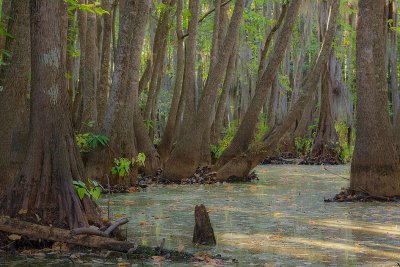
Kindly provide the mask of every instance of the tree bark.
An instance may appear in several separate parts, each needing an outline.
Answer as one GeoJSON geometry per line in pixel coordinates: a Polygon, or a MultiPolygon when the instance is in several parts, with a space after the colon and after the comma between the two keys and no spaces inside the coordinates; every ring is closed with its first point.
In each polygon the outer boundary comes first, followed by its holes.
{"type": "Polygon", "coordinates": [[[0,74],[0,126],[0,172],[3,178],[0,184],[0,193],[10,185],[13,179],[17,174],[25,157],[29,125],[29,104],[28,100],[30,85],[29,76],[31,68],[30,39],[26,36],[30,36],[29,13],[29,0],[22,0],[18,1],[13,1],[13,4],[10,15],[10,23],[7,30],[14,38],[7,38],[5,46],[12,56],[3,60],[8,64],[2,66],[0,74]]]}
{"type": "Polygon", "coordinates": [[[271,57],[265,70],[262,76],[258,81],[256,87],[256,92],[238,130],[230,144],[216,164],[216,168],[221,167],[231,159],[243,152],[247,149],[251,141],[252,141],[259,114],[265,102],[276,74],[279,66],[282,61],[290,39],[291,33],[295,23],[302,0],[292,1],[288,8],[286,17],[281,31],[278,36],[275,44],[271,53],[271,57]]]}
{"type": "MultiPolygon", "coordinates": [[[[96,15],[95,13],[87,12],[86,40],[85,46],[81,47],[81,51],[85,49],[85,57],[84,64],[80,67],[85,69],[84,70],[83,82],[84,86],[82,92],[82,123],[80,129],[81,132],[97,131],[98,126],[97,105],[97,76],[97,28],[96,15]],[[93,122],[93,127],[89,127],[88,122],[93,122]]],[[[88,3],[94,4],[94,0],[89,0],[88,3]]]]}
{"type": "Polygon", "coordinates": [[[177,46],[176,59],[176,67],[175,84],[173,96],[170,110],[168,118],[166,127],[161,141],[158,147],[158,151],[161,158],[161,162],[164,163],[169,157],[172,147],[173,142],[176,136],[179,104],[179,101],[181,97],[184,69],[185,60],[184,55],[184,51],[182,23],[183,0],[177,0],[176,23],[177,46]]]}
{"type": "Polygon", "coordinates": [[[230,91],[235,77],[234,75],[236,70],[236,62],[237,52],[235,48],[231,54],[229,61],[226,72],[221,94],[219,98],[214,123],[214,128],[212,133],[211,143],[216,144],[221,136],[223,128],[223,122],[225,113],[230,91]]]}
{"type": "MultiPolygon", "coordinates": [[[[213,72],[218,59],[219,47],[219,36],[218,36],[220,32],[219,28],[220,26],[221,0],[215,0],[214,3],[215,7],[214,22],[213,32],[212,43],[210,54],[210,60],[209,73],[213,72]]],[[[210,124],[203,130],[202,143],[200,149],[200,157],[199,166],[207,166],[211,165],[211,153],[210,149],[211,141],[211,133],[212,125],[210,124]]],[[[213,120],[215,120],[216,107],[215,102],[211,109],[213,120]]],[[[202,84],[202,75],[200,75],[200,70],[198,72],[200,77],[200,81],[202,84]]],[[[220,89],[218,85],[217,90],[220,89]]]]}
{"type": "Polygon", "coordinates": [[[169,35],[170,25],[170,16],[171,8],[175,1],[167,0],[163,0],[163,4],[169,6],[163,10],[160,16],[158,23],[154,40],[153,51],[152,70],[151,74],[150,83],[147,100],[143,116],[145,120],[150,121],[155,114],[152,112],[157,104],[158,88],[162,85],[158,83],[159,79],[161,82],[163,75],[163,67],[166,53],[167,49],[167,36],[169,35]]]}
{"type": "Polygon", "coordinates": [[[28,149],[25,164],[20,173],[16,176],[12,187],[1,197],[0,206],[1,213],[12,217],[40,217],[43,223],[73,227],[88,226],[89,221],[99,223],[99,217],[97,205],[86,196],[81,202],[71,181],[84,178],[83,165],[75,141],[68,104],[68,96],[64,74],[66,59],[67,15],[66,6],[63,0],[30,1],[31,42],[32,68],[31,93],[31,124],[28,149]]]}
{"type": "MultiPolygon", "coordinates": [[[[205,129],[211,126],[213,117],[213,115],[210,111],[215,104],[217,97],[217,89],[223,78],[223,74],[226,70],[231,52],[234,46],[235,40],[238,32],[244,9],[244,0],[238,0],[235,7],[224,43],[224,49],[219,53],[218,60],[212,73],[208,76],[205,88],[204,88],[197,113],[193,120],[188,122],[190,126],[188,130],[184,132],[182,138],[173,151],[165,166],[164,175],[170,179],[177,180],[188,177],[193,174],[200,160],[200,150],[202,138],[205,129]]],[[[185,110],[188,104],[187,102],[185,110]]]]}
{"type": "Polygon", "coordinates": [[[103,9],[109,12],[109,15],[105,14],[102,17],[103,21],[102,48],[101,53],[100,74],[98,87],[97,102],[97,110],[98,120],[100,124],[104,117],[110,86],[110,72],[111,52],[112,30],[113,25],[112,23],[114,14],[112,8],[112,0],[103,0],[101,4],[103,9]]]}
{"type": "Polygon", "coordinates": [[[320,75],[320,71],[322,67],[327,61],[331,52],[332,46],[336,31],[336,25],[339,14],[340,0],[335,0],[332,4],[329,19],[327,32],[323,43],[314,66],[308,74],[303,85],[303,91],[299,97],[295,104],[293,104],[289,112],[281,124],[272,129],[263,137],[263,141],[252,146],[245,154],[241,154],[231,160],[216,171],[218,180],[228,180],[233,177],[246,177],[254,167],[258,165],[265,158],[272,153],[285,133],[289,130],[297,118],[302,115],[304,108],[311,99],[315,92],[320,75]]]}
{"type": "Polygon", "coordinates": [[[185,107],[183,111],[183,119],[180,131],[179,138],[181,138],[187,134],[189,130],[191,124],[195,116],[196,112],[195,82],[196,78],[196,46],[198,26],[199,7],[200,3],[199,0],[189,1],[189,7],[191,15],[188,27],[188,31],[189,35],[185,42],[185,64],[183,81],[182,90],[183,98],[185,103],[185,107]]]}
{"type": "MultiPolygon", "coordinates": [[[[315,139],[311,153],[313,157],[317,157],[322,161],[326,158],[329,160],[334,159],[339,161],[339,157],[338,136],[334,125],[333,102],[333,95],[334,85],[331,76],[331,66],[333,66],[330,61],[335,61],[335,52],[332,51],[327,63],[323,66],[321,78],[321,97],[319,119],[317,129],[317,135],[315,139]]],[[[320,23],[321,43],[324,34],[325,34],[328,17],[329,7],[327,2],[324,2],[320,8],[321,12],[320,19],[320,23]]]]}
{"type": "MultiPolygon", "coordinates": [[[[83,92],[85,91],[87,79],[86,68],[85,69],[86,63],[86,51],[87,29],[87,13],[83,11],[78,9],[77,12],[78,31],[79,39],[79,80],[73,109],[74,123],[75,128],[80,130],[82,121],[83,105],[83,92]]],[[[86,0],[78,0],[78,4],[86,4],[86,0]]]]}
{"type": "MultiPolygon", "coordinates": [[[[137,147],[135,141],[134,122],[133,124],[134,112],[133,104],[137,99],[137,94],[139,79],[140,62],[147,16],[149,11],[148,2],[145,0],[138,1],[126,0],[124,5],[123,12],[120,22],[120,26],[118,42],[118,51],[116,59],[109,99],[103,124],[103,133],[110,138],[109,145],[100,153],[94,157],[90,158],[86,166],[88,171],[89,177],[95,177],[103,179],[105,174],[109,173],[113,163],[114,158],[124,157],[130,159],[137,156],[137,147]]],[[[126,178],[113,176],[110,180],[111,184],[118,184],[122,182],[129,182],[127,178],[134,180],[135,172],[131,172],[131,176],[126,178]]]]}
{"type": "Polygon", "coordinates": [[[196,204],[195,209],[195,225],[193,234],[193,238],[192,242],[195,244],[208,245],[216,245],[216,241],[210,219],[207,211],[204,205],[203,204],[198,206],[196,204]]]}
{"type": "Polygon", "coordinates": [[[357,130],[355,146],[351,169],[350,188],[359,191],[365,191],[372,195],[379,196],[400,196],[400,170],[394,144],[394,139],[389,117],[388,112],[388,106],[385,55],[386,51],[385,34],[386,29],[385,0],[372,1],[374,0],[364,0],[359,2],[357,33],[357,48],[356,52],[357,70],[357,113],[356,126],[357,130]]]}

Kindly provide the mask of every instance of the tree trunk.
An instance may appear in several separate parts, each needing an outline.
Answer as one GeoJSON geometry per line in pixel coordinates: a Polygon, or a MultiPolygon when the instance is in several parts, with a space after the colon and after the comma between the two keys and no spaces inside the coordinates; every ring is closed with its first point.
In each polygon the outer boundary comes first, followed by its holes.
{"type": "Polygon", "coordinates": [[[216,144],[221,136],[223,128],[223,122],[230,91],[235,77],[234,76],[236,69],[236,59],[237,53],[235,48],[230,56],[229,62],[228,64],[226,73],[222,89],[222,92],[219,98],[217,109],[214,122],[214,128],[212,134],[211,143],[216,144]]]}
{"type": "MultiPolygon", "coordinates": [[[[163,74],[163,67],[166,53],[167,49],[167,36],[169,35],[170,25],[170,16],[171,8],[175,1],[167,0],[163,0],[163,4],[169,6],[161,12],[156,31],[153,48],[153,69],[151,73],[150,85],[149,87],[147,100],[143,116],[146,121],[150,121],[155,114],[152,112],[157,104],[157,94],[158,88],[162,85],[157,82],[162,80],[163,74]]],[[[151,137],[154,135],[150,135],[151,137]]]]}
{"type": "Polygon", "coordinates": [[[65,2],[61,0],[30,1],[32,60],[32,64],[31,97],[31,124],[28,149],[25,164],[20,172],[15,178],[13,186],[1,197],[0,208],[2,214],[10,216],[31,217],[39,216],[42,222],[57,225],[67,225],[71,228],[75,227],[88,226],[88,221],[98,222],[99,216],[96,204],[86,196],[81,203],[72,183],[74,179],[79,180],[85,177],[83,173],[83,165],[75,143],[68,103],[68,97],[64,75],[66,59],[67,15],[65,2]]]}
{"type": "MultiPolygon", "coordinates": [[[[206,85],[203,91],[197,114],[192,121],[188,121],[189,125],[187,130],[177,144],[165,166],[164,175],[170,179],[177,180],[188,177],[193,174],[200,160],[200,150],[203,132],[206,128],[211,127],[213,116],[214,114],[210,111],[214,107],[217,96],[217,89],[223,78],[223,74],[226,70],[231,52],[233,48],[238,32],[244,9],[244,0],[238,0],[235,7],[224,43],[224,48],[219,54],[218,59],[213,72],[211,72],[207,79],[206,85]]],[[[189,103],[186,103],[186,109],[189,103]]]]}
{"type": "Polygon", "coordinates": [[[29,107],[28,98],[30,86],[29,75],[31,68],[30,39],[29,10],[29,0],[21,0],[19,1],[13,1],[13,5],[10,16],[12,21],[9,25],[8,31],[13,37],[6,40],[6,48],[10,53],[12,57],[4,59],[5,65],[1,67],[0,80],[1,85],[0,90],[0,171],[2,177],[0,187],[0,193],[8,187],[18,172],[25,156],[28,135],[29,121],[29,107]]]}
{"type": "Polygon", "coordinates": [[[228,161],[246,150],[253,138],[256,125],[258,120],[258,116],[265,102],[280,64],[284,58],[285,52],[288,46],[290,38],[302,0],[293,1],[288,8],[286,18],[282,27],[282,29],[278,36],[275,44],[271,53],[271,57],[265,70],[262,76],[258,81],[256,87],[256,93],[251,102],[250,106],[243,119],[235,136],[230,144],[216,164],[216,169],[222,166],[228,161]]]}
{"type": "Polygon", "coordinates": [[[148,58],[145,70],[142,75],[140,79],[139,84],[138,95],[140,96],[142,93],[148,86],[149,81],[151,77],[152,65],[151,57],[148,58]]]}
{"type": "MultiPolygon", "coordinates": [[[[212,43],[210,54],[210,60],[209,73],[213,72],[218,59],[219,38],[218,36],[220,32],[219,28],[220,26],[221,0],[215,0],[214,3],[215,7],[214,22],[213,32],[212,43]]],[[[211,153],[210,149],[211,141],[211,130],[212,126],[210,123],[204,130],[201,142],[200,153],[200,157],[199,166],[207,166],[211,165],[211,153]]],[[[214,103],[211,109],[213,120],[215,119],[216,108],[214,103]]],[[[202,71],[200,75],[200,68],[198,72],[199,74],[201,84],[202,82],[202,71]]],[[[218,85],[217,89],[218,91],[219,87],[218,85]]],[[[200,83],[199,86],[200,89],[200,83]]]]}
{"type": "Polygon", "coordinates": [[[110,73],[111,51],[112,29],[113,24],[112,23],[114,14],[113,14],[111,5],[113,1],[109,0],[103,0],[101,4],[102,4],[102,8],[110,13],[110,15],[105,14],[102,16],[103,20],[103,26],[101,60],[99,81],[97,99],[97,112],[99,124],[103,120],[107,103],[108,95],[110,87],[110,73]]]}
{"type": "Polygon", "coordinates": [[[216,241],[210,219],[207,211],[204,205],[203,204],[198,206],[196,204],[195,209],[195,225],[193,234],[193,238],[192,242],[195,244],[208,245],[216,245],[216,241]]]}
{"type": "Polygon", "coordinates": [[[357,34],[357,48],[356,52],[357,66],[357,113],[356,126],[357,130],[355,147],[351,169],[350,188],[359,191],[365,191],[374,196],[400,196],[400,173],[388,111],[388,105],[385,60],[386,45],[385,41],[386,22],[386,18],[384,10],[385,6],[385,0],[365,0],[359,2],[357,34]]]}
{"type": "Polygon", "coordinates": [[[183,81],[182,90],[183,98],[185,103],[185,107],[183,111],[183,119],[180,131],[179,138],[181,138],[187,134],[189,130],[191,124],[195,116],[196,112],[195,90],[196,70],[196,47],[198,24],[199,7],[200,3],[199,0],[194,0],[189,2],[189,7],[191,15],[188,27],[188,36],[185,43],[185,64],[183,81]]]}
{"type": "MultiPolygon", "coordinates": [[[[87,29],[87,13],[83,11],[78,9],[77,14],[78,29],[79,41],[79,81],[76,93],[73,110],[74,124],[75,128],[80,130],[81,128],[83,108],[83,92],[85,91],[87,79],[86,80],[87,75],[87,71],[85,67],[86,65],[86,51],[87,29]]],[[[86,4],[86,0],[78,0],[79,4],[86,4]]]]}
{"type": "MultiPolygon", "coordinates": [[[[97,52],[97,28],[96,15],[95,13],[87,12],[86,42],[84,47],[81,47],[81,50],[85,50],[85,56],[84,65],[81,65],[81,68],[84,68],[83,84],[85,85],[82,89],[82,101],[83,106],[82,113],[82,122],[80,130],[82,132],[89,132],[94,130],[96,131],[98,127],[97,106],[96,98],[97,98],[97,52]],[[89,122],[94,122],[93,127],[89,127],[89,122]]],[[[93,4],[95,0],[89,0],[88,4],[89,3],[93,4]]]]}
{"type": "MultiPolygon", "coordinates": [[[[325,158],[328,160],[334,160],[339,161],[339,157],[338,136],[334,125],[333,102],[333,82],[331,78],[332,67],[331,61],[335,61],[335,52],[332,51],[327,63],[323,66],[321,79],[321,97],[319,119],[317,130],[317,135],[314,142],[311,155],[318,158],[323,162],[325,158]]],[[[321,42],[323,41],[321,37],[325,34],[326,24],[327,26],[329,8],[328,3],[324,2],[320,8],[321,12],[320,21],[321,42]]]]}
{"type": "Polygon", "coordinates": [[[255,144],[246,154],[241,154],[231,160],[222,167],[218,169],[217,176],[218,180],[227,180],[233,177],[246,177],[254,167],[258,165],[265,158],[272,153],[285,133],[289,130],[295,121],[302,113],[308,102],[311,101],[317,87],[317,85],[320,75],[320,71],[322,67],[327,61],[331,52],[332,46],[336,31],[336,24],[339,14],[340,0],[335,0],[332,4],[329,19],[327,32],[322,46],[318,55],[318,57],[313,67],[306,77],[303,87],[303,90],[297,101],[292,106],[289,112],[281,124],[270,130],[263,138],[262,143],[255,144]]]}
{"type": "Polygon", "coordinates": [[[176,134],[178,114],[179,105],[179,101],[181,97],[184,69],[185,60],[184,55],[183,35],[182,24],[182,20],[183,0],[177,0],[176,23],[176,32],[178,44],[177,43],[176,62],[176,67],[175,84],[173,96],[170,110],[168,118],[166,127],[161,142],[158,147],[158,151],[161,158],[161,162],[164,163],[169,157],[173,142],[175,138],[176,134]]]}
{"type": "MultiPolygon", "coordinates": [[[[118,51],[116,59],[109,99],[103,124],[103,133],[110,137],[109,146],[95,156],[90,158],[87,164],[87,168],[89,177],[96,177],[103,179],[105,174],[109,173],[115,158],[124,157],[130,159],[137,156],[137,147],[135,143],[135,134],[133,125],[134,109],[132,106],[137,99],[137,94],[139,79],[140,62],[148,11],[149,11],[148,2],[145,0],[138,1],[126,0],[124,5],[123,12],[120,22],[120,26],[118,42],[118,51]]],[[[130,177],[111,177],[111,184],[118,184],[122,182],[129,182],[127,178],[134,180],[135,176],[135,172],[131,172],[130,177]]]]}

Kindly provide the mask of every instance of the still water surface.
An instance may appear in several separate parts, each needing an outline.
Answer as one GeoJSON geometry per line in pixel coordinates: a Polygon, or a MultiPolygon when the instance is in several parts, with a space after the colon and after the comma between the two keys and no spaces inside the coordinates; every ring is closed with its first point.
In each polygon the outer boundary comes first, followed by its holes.
{"type": "MultiPolygon", "coordinates": [[[[342,188],[348,186],[349,166],[308,166],[288,165],[270,166],[258,166],[256,170],[261,181],[247,184],[239,184],[151,186],[144,192],[113,195],[111,201],[111,210],[114,215],[126,217],[130,220],[126,228],[128,238],[149,246],[157,246],[165,237],[165,247],[172,249],[185,248],[186,251],[195,252],[207,251],[237,260],[236,266],[394,266],[400,261],[400,203],[324,203],[323,199],[331,197],[342,188]],[[191,244],[194,222],[193,209],[197,204],[204,204],[209,210],[217,241],[217,247],[197,247],[191,244]]],[[[188,266],[188,264],[164,262],[162,266],[188,266]]],[[[153,262],[148,261],[135,264],[152,266],[153,262]]],[[[99,203],[106,209],[107,199],[102,199],[99,203]]],[[[36,260],[36,265],[46,264],[45,260],[36,260]]],[[[66,267],[72,262],[64,261],[66,267]]],[[[93,258],[93,263],[100,262],[93,258]]]]}

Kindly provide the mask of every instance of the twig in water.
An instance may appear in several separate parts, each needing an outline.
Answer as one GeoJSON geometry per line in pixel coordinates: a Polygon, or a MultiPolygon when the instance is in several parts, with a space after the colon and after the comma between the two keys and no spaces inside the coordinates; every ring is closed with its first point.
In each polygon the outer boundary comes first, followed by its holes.
{"type": "Polygon", "coordinates": [[[111,193],[110,182],[109,177],[110,176],[106,175],[108,184],[108,206],[107,210],[108,214],[107,220],[108,218],[108,223],[110,220],[110,201],[111,193]]]}
{"type": "Polygon", "coordinates": [[[325,172],[326,171],[343,179],[349,181],[350,179],[335,173],[327,169],[325,165],[323,164],[320,165],[324,168],[325,172]]]}

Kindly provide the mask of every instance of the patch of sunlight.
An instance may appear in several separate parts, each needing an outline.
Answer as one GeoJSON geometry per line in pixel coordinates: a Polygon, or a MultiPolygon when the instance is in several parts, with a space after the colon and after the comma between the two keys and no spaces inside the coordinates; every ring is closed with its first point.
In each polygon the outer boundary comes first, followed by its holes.
{"type": "Polygon", "coordinates": [[[317,225],[334,228],[347,229],[356,231],[367,232],[371,234],[393,235],[395,236],[400,235],[400,229],[399,225],[385,225],[368,222],[353,221],[341,220],[333,219],[335,220],[309,220],[308,223],[310,224],[317,225]]]}
{"type": "Polygon", "coordinates": [[[258,234],[252,235],[247,235],[231,233],[226,233],[219,236],[218,240],[219,244],[227,245],[254,252],[265,252],[273,254],[278,254],[288,256],[299,259],[326,262],[330,262],[334,261],[337,255],[331,255],[325,252],[322,252],[315,249],[291,246],[279,241],[283,238],[279,235],[258,234]]]}
{"type": "Polygon", "coordinates": [[[362,254],[368,258],[378,257],[387,259],[400,260],[400,254],[397,252],[393,252],[366,247],[359,242],[355,242],[348,244],[336,242],[312,239],[268,234],[255,234],[249,235],[230,233],[225,233],[221,235],[220,234],[219,243],[226,244],[255,252],[265,252],[290,256],[294,258],[299,258],[311,260],[330,261],[328,260],[338,256],[334,253],[330,252],[328,254],[327,250],[333,250],[355,254],[362,254]],[[309,247],[305,248],[304,245],[309,247]],[[320,250],[326,250],[324,252],[320,250]]]}
{"type": "Polygon", "coordinates": [[[298,243],[306,245],[311,246],[327,249],[332,249],[339,250],[348,251],[356,253],[363,253],[372,256],[383,257],[389,259],[393,259],[400,260],[400,254],[397,252],[393,252],[375,249],[369,248],[358,243],[354,243],[354,245],[339,243],[327,241],[310,239],[303,238],[297,237],[290,237],[286,240],[294,243],[298,243]]]}

